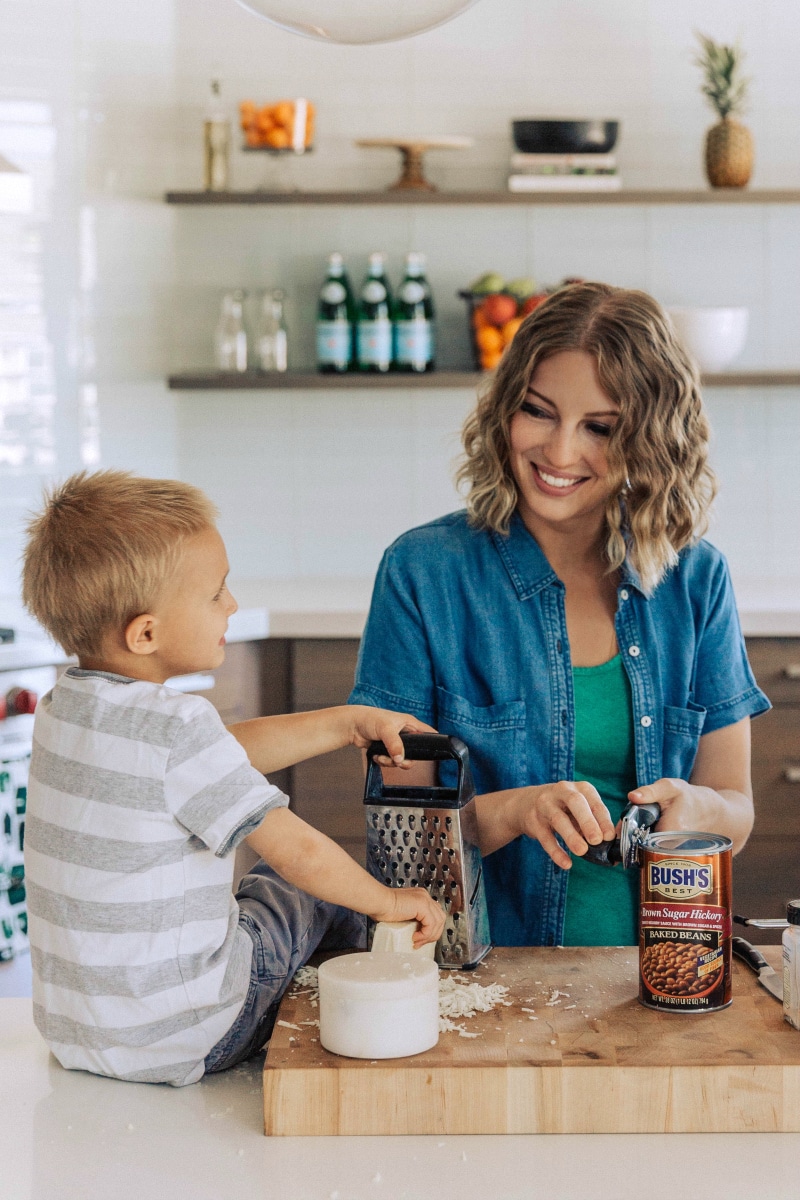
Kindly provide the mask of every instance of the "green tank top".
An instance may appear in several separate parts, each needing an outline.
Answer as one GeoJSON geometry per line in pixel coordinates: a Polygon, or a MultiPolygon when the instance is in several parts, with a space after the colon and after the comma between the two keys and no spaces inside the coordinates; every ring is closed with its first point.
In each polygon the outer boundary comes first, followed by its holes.
{"type": "MultiPolygon", "coordinates": [[[[620,654],[596,667],[573,668],[575,715],[575,780],[587,780],[596,788],[616,824],[628,802],[628,792],[637,786],[636,775],[632,702],[629,683],[620,654]]],[[[572,855],[572,868],[569,872],[563,945],[635,945],[638,940],[639,871],[588,863],[580,856],[572,855]]]]}

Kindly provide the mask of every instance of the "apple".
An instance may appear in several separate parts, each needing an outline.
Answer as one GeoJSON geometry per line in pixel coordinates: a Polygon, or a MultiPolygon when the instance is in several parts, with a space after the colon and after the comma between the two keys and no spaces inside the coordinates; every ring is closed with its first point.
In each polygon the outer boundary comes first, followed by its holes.
{"type": "Polygon", "coordinates": [[[517,315],[517,301],[511,296],[499,293],[487,296],[481,306],[483,313],[490,324],[501,327],[517,315]]]}

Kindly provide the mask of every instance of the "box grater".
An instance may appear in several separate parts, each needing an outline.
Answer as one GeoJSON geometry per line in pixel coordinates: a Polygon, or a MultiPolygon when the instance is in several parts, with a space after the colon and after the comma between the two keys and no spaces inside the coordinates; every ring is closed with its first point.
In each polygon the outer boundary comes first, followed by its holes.
{"type": "MultiPolygon", "coordinates": [[[[474,788],[467,746],[458,738],[441,735],[402,734],[407,759],[415,761],[433,761],[453,773],[457,766],[456,786],[442,786],[443,779],[433,786],[386,785],[375,757],[388,754],[382,742],[372,743],[368,751],[368,767],[364,799],[367,829],[367,870],[379,881],[391,887],[425,887],[446,913],[446,924],[436,950],[436,961],[445,968],[469,969],[475,967],[491,948],[481,857],[477,842],[474,788]]],[[[370,925],[368,942],[371,946],[373,929],[370,925]]]]}

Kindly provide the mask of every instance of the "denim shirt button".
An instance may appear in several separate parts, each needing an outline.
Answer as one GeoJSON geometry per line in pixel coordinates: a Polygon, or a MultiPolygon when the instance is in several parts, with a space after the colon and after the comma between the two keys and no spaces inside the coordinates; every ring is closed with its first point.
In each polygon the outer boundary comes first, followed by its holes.
{"type": "Polygon", "coordinates": [[[640,654],[640,649],[638,645],[631,645],[628,652],[631,657],[638,657],[640,654]]]}
{"type": "Polygon", "coordinates": [[[652,725],[652,718],[646,715],[642,717],[640,722],[643,727],[648,728],[652,725]]]}
{"type": "Polygon", "coordinates": [[[627,589],[622,589],[619,594],[622,601],[627,601],[629,597],[629,593],[627,589]]]}
{"type": "Polygon", "coordinates": [[[561,721],[562,725],[566,725],[568,720],[568,715],[566,710],[562,710],[561,715],[561,721]]]}

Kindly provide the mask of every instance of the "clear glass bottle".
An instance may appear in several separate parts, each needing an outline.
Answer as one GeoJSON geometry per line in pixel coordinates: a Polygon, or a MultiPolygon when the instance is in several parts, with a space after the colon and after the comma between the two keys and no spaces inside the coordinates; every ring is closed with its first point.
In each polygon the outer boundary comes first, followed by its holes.
{"type": "Polygon", "coordinates": [[[288,341],[284,315],[284,307],[285,293],[280,289],[273,289],[265,292],[262,299],[260,318],[257,337],[257,345],[258,365],[261,370],[267,372],[285,372],[288,368],[288,341]]]}
{"type": "Polygon", "coordinates": [[[393,350],[392,297],[385,271],[385,256],[381,253],[374,253],[369,256],[368,272],[360,293],[357,310],[356,337],[356,351],[357,363],[359,371],[386,373],[392,366],[393,350]]]}
{"type": "Polygon", "coordinates": [[[407,255],[405,277],[398,291],[394,310],[395,362],[397,370],[403,372],[425,372],[434,370],[434,308],[432,294],[425,273],[425,255],[412,252],[407,255]]]}
{"type": "Polygon", "coordinates": [[[246,372],[248,364],[248,348],[247,335],[244,317],[244,307],[245,291],[238,289],[227,293],[223,296],[220,315],[215,334],[215,363],[219,370],[229,372],[246,372]]]}
{"type": "Polygon", "coordinates": [[[795,1028],[800,1029],[800,898],[787,903],[787,919],[789,923],[782,936],[783,952],[783,1007],[784,1019],[795,1028]]]}
{"type": "Polygon", "coordinates": [[[222,102],[220,80],[216,78],[211,80],[209,101],[204,122],[204,189],[211,191],[226,191],[229,186],[229,178],[231,127],[222,102]]]}
{"type": "Polygon", "coordinates": [[[336,252],[329,256],[327,275],[319,295],[316,324],[316,349],[318,369],[323,373],[344,373],[351,369],[353,364],[353,345],[355,321],[355,303],[351,285],[340,253],[336,252]]]}

